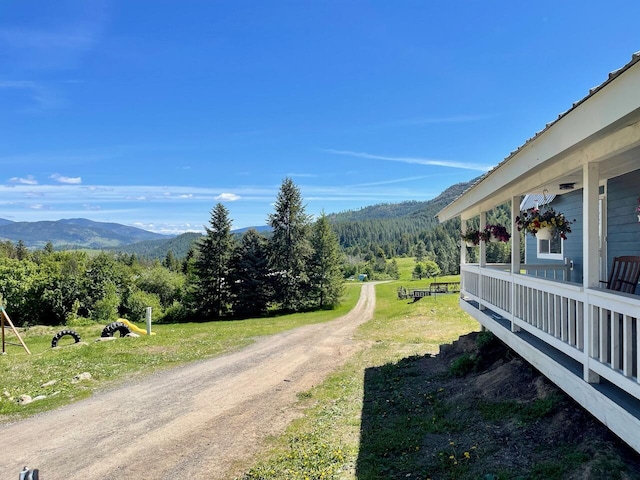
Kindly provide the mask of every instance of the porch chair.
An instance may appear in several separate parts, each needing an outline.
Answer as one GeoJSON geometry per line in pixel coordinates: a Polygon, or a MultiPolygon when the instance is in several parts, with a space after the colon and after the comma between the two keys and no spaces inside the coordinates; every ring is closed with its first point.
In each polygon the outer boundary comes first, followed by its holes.
{"type": "Polygon", "coordinates": [[[640,256],[620,256],[613,259],[612,267],[610,271],[607,282],[600,281],[606,284],[606,289],[621,292],[634,294],[637,287],[640,276],[640,256]]]}

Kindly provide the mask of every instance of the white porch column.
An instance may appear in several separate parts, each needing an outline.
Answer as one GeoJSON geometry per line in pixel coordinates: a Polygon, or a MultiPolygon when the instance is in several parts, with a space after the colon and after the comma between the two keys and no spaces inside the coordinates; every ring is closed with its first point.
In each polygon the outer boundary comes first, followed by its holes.
{"type": "MultiPolygon", "coordinates": [[[[463,265],[467,263],[466,260],[467,247],[465,242],[461,240],[460,255],[460,265],[463,265]]],[[[461,234],[463,235],[466,233],[467,229],[467,221],[461,217],[461,234]]]]}
{"type": "MultiPolygon", "coordinates": [[[[520,195],[512,197],[511,202],[511,274],[513,280],[513,276],[520,273],[520,256],[521,252],[520,239],[520,233],[517,228],[515,221],[516,217],[520,214],[520,207],[521,197],[520,195]]],[[[520,328],[514,324],[517,298],[516,297],[516,289],[515,282],[511,281],[511,331],[516,332],[520,331],[520,328]]]]}
{"type": "Polygon", "coordinates": [[[599,325],[594,325],[594,316],[588,300],[588,288],[599,286],[599,203],[599,163],[588,163],[583,168],[583,239],[583,287],[586,294],[584,305],[584,352],[583,375],[584,380],[591,383],[599,383],[599,375],[595,374],[589,367],[591,355],[594,351],[594,343],[598,336],[594,334],[599,325]]]}
{"type": "MultiPolygon", "coordinates": [[[[486,265],[486,243],[480,240],[479,248],[480,246],[479,255],[479,263],[481,268],[484,268],[486,265]]],[[[486,226],[486,212],[481,212],[479,219],[479,227],[481,233],[486,226]]]]}
{"type": "MultiPolygon", "coordinates": [[[[480,300],[479,305],[480,311],[485,310],[484,302],[483,289],[483,270],[486,266],[486,242],[481,240],[479,244],[479,262],[478,295],[480,300]]],[[[479,221],[479,227],[481,233],[486,225],[486,212],[480,212],[479,221]]]]}

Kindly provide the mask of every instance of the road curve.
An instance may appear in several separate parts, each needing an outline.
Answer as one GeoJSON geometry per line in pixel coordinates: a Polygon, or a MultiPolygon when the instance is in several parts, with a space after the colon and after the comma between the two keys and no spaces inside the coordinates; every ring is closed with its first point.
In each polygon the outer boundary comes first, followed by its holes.
{"type": "Polygon", "coordinates": [[[290,422],[302,413],[295,410],[296,394],[322,382],[327,375],[345,362],[360,346],[352,339],[355,328],[372,317],[375,307],[374,284],[363,284],[358,303],[348,314],[330,322],[302,327],[264,338],[237,352],[157,373],[113,390],[99,393],[86,400],[15,423],[0,426],[0,479],[15,479],[24,465],[39,469],[41,480],[144,479],[228,479],[239,473],[237,465],[259,451],[266,437],[281,433],[290,422]]]}

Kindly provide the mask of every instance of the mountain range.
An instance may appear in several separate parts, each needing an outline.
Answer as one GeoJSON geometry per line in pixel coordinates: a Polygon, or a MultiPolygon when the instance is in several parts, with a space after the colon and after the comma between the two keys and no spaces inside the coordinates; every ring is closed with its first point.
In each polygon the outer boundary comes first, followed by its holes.
{"type": "MultiPolygon", "coordinates": [[[[0,240],[15,242],[21,241],[30,249],[43,248],[49,241],[57,249],[82,249],[115,250],[127,253],[132,253],[150,258],[164,258],[169,250],[178,258],[184,257],[194,242],[203,235],[196,232],[189,232],[176,236],[171,236],[150,232],[139,228],[113,223],[97,222],[83,218],[65,219],[54,221],[16,222],[0,218],[0,240]]],[[[434,199],[426,201],[412,201],[378,204],[344,212],[328,214],[330,221],[337,226],[365,222],[374,222],[377,228],[385,229],[385,222],[396,222],[400,219],[408,221],[421,219],[421,228],[429,228],[429,225],[436,225],[435,214],[458,196],[475,181],[452,185],[434,199]]],[[[251,227],[263,232],[270,230],[265,226],[251,227]]],[[[243,228],[232,232],[239,235],[249,228],[243,228]]]]}

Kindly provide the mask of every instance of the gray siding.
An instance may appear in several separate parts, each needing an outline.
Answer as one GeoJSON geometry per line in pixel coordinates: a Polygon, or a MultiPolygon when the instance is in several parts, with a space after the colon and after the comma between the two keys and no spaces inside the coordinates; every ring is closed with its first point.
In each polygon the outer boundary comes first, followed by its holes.
{"type": "MultiPolygon", "coordinates": [[[[582,282],[583,273],[582,268],[583,259],[582,240],[583,223],[582,220],[582,189],[565,194],[556,196],[550,205],[557,212],[564,213],[566,218],[573,222],[571,227],[572,231],[564,242],[563,247],[563,256],[574,262],[574,269],[571,273],[571,281],[576,282],[582,282]]],[[[526,247],[525,263],[532,264],[541,264],[545,263],[554,264],[562,264],[565,260],[539,259],[536,254],[537,250],[536,238],[531,235],[526,235],[526,247]]]]}
{"type": "MultiPolygon", "coordinates": [[[[636,212],[640,195],[640,169],[629,174],[614,178],[609,180],[607,191],[607,253],[608,267],[610,268],[614,257],[628,255],[640,255],[640,226],[636,212]]],[[[640,290],[638,286],[636,293],[640,290]]]]}
{"type": "MultiPolygon", "coordinates": [[[[640,226],[636,212],[640,195],[640,169],[628,174],[608,180],[607,188],[607,265],[610,266],[614,257],[626,255],[640,255],[640,226]]],[[[568,219],[576,221],[572,224],[572,233],[567,235],[568,239],[564,243],[564,257],[574,262],[574,269],[571,273],[571,281],[581,283],[583,280],[583,255],[582,234],[583,230],[582,211],[582,189],[577,191],[555,197],[551,205],[556,211],[563,212],[568,219]]],[[[534,237],[526,235],[526,247],[525,263],[533,264],[538,263],[562,263],[559,261],[538,259],[536,255],[536,241],[534,237]]]]}
{"type": "Polygon", "coordinates": [[[607,250],[608,264],[611,265],[612,259],[617,256],[630,255],[640,255],[640,225],[637,218],[636,209],[640,195],[640,169],[629,174],[611,179],[608,183],[607,194],[608,209],[607,228],[607,250]]]}

